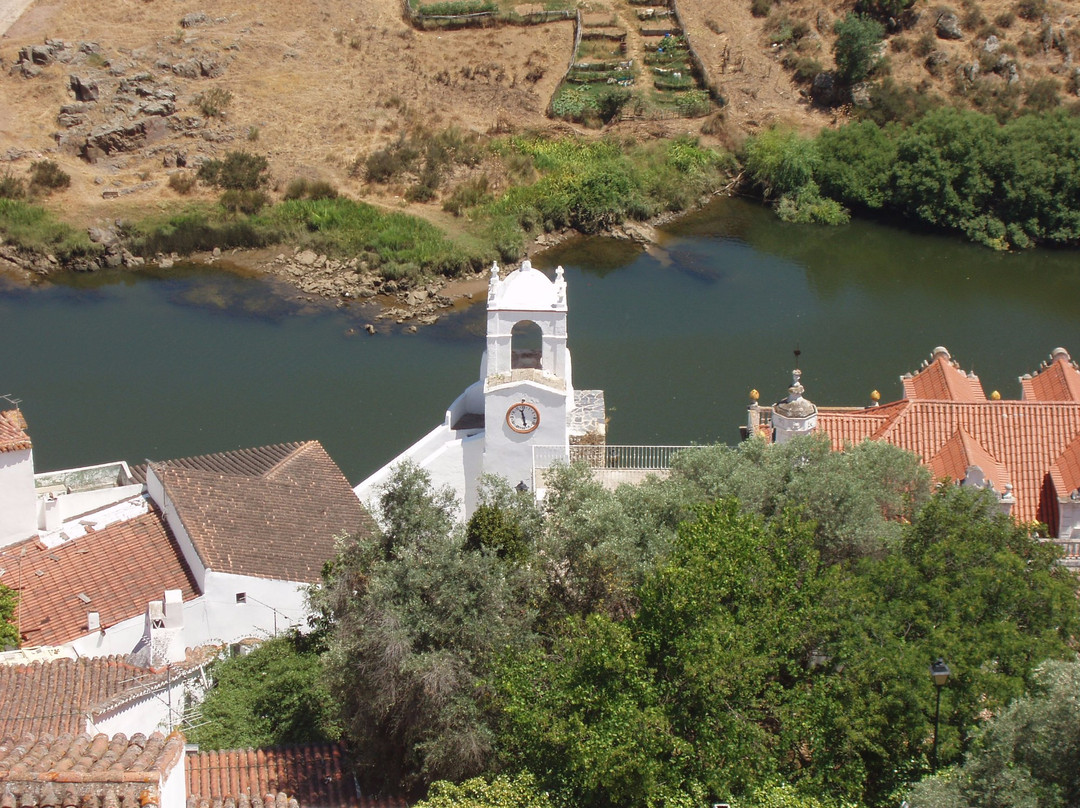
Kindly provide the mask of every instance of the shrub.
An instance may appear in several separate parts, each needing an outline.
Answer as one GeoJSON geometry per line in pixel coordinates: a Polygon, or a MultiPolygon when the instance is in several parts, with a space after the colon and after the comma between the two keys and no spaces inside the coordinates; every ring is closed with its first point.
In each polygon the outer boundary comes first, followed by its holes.
{"type": "Polygon", "coordinates": [[[813,57],[790,53],[785,55],[783,62],[785,67],[792,71],[793,76],[797,81],[806,82],[810,82],[819,73],[823,71],[823,66],[818,60],[813,57]]]}
{"type": "Polygon", "coordinates": [[[30,167],[29,191],[33,194],[46,194],[53,191],[69,188],[71,180],[70,175],[63,171],[56,162],[49,160],[34,161],[30,167]]]}
{"type": "Polygon", "coordinates": [[[899,17],[914,4],[914,0],[857,0],[855,7],[856,12],[882,20],[899,17]]]}
{"type": "Polygon", "coordinates": [[[751,12],[754,17],[767,17],[771,10],[772,0],[752,0],[751,7],[751,12]]]}
{"type": "Polygon", "coordinates": [[[1014,24],[1016,17],[1015,11],[1005,11],[994,18],[994,23],[999,27],[1003,29],[1009,29],[1014,24]]]}
{"type": "Polygon", "coordinates": [[[1020,0],[1016,6],[1016,14],[1025,20],[1034,22],[1040,20],[1048,11],[1049,7],[1048,0],[1020,0]]]}
{"type": "Polygon", "coordinates": [[[268,168],[267,157],[240,151],[228,152],[224,160],[209,160],[198,169],[198,179],[210,185],[229,190],[257,190],[267,184],[266,172],[268,168]]]}
{"type": "Polygon", "coordinates": [[[687,117],[699,117],[708,114],[712,107],[712,104],[706,91],[702,90],[688,90],[677,95],[675,100],[676,106],[680,113],[687,117]]]}
{"type": "Polygon", "coordinates": [[[1026,90],[1025,108],[1040,112],[1048,111],[1059,106],[1061,102],[1060,83],[1055,79],[1047,77],[1038,80],[1029,85],[1026,90]]]}
{"type": "Polygon", "coordinates": [[[239,213],[250,215],[257,213],[270,202],[268,197],[262,190],[248,190],[230,189],[223,193],[219,201],[223,208],[230,213],[235,214],[239,213]]]}
{"type": "Polygon", "coordinates": [[[26,188],[23,179],[15,176],[8,171],[0,176],[0,199],[21,199],[25,197],[26,193],[26,188]]]}
{"type": "Polygon", "coordinates": [[[880,62],[879,45],[884,36],[884,28],[881,23],[868,17],[850,13],[834,24],[834,31],[837,36],[833,48],[839,76],[850,85],[864,80],[880,62]]]}
{"type": "Polygon", "coordinates": [[[793,194],[813,181],[814,172],[818,162],[818,155],[814,142],[800,136],[794,131],[774,127],[748,140],[745,150],[745,168],[753,183],[761,188],[766,198],[777,197],[793,194]]]}
{"type": "Polygon", "coordinates": [[[215,87],[195,96],[195,104],[205,118],[222,118],[233,97],[231,92],[223,88],[215,87]]]}
{"type": "Polygon", "coordinates": [[[442,205],[444,210],[458,216],[466,209],[477,206],[490,198],[488,191],[489,187],[489,180],[487,174],[482,175],[465,181],[457,185],[442,205]]]}
{"type": "Polygon", "coordinates": [[[85,230],[77,230],[58,220],[49,212],[37,206],[27,204],[23,201],[0,198],[0,237],[21,248],[42,254],[52,254],[61,260],[97,254],[101,249],[89,240],[85,230]]]}
{"type": "Polygon", "coordinates": [[[197,183],[197,179],[195,175],[189,172],[178,172],[171,175],[168,180],[168,184],[169,188],[181,195],[187,195],[193,191],[197,183]]]}
{"type": "Polygon", "coordinates": [[[314,180],[298,177],[290,181],[287,186],[284,195],[284,200],[303,199],[332,199],[337,197],[338,193],[332,184],[324,180],[314,180]]]}

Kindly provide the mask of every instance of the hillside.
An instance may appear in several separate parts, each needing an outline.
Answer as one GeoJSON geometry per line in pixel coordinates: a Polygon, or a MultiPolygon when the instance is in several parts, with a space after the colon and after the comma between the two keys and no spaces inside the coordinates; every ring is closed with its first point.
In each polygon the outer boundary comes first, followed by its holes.
{"type": "MultiPolygon", "coordinates": [[[[513,130],[588,131],[545,117],[545,109],[571,57],[574,27],[570,21],[527,27],[417,31],[404,21],[399,0],[347,4],[338,0],[257,3],[229,0],[209,6],[122,0],[103,5],[80,0],[36,0],[0,40],[0,172],[23,173],[31,161],[48,155],[72,175],[72,187],[51,202],[69,219],[86,225],[172,205],[181,198],[166,185],[170,173],[239,148],[266,154],[279,191],[293,177],[326,179],[348,195],[398,207],[400,188],[366,187],[356,162],[412,127],[455,128],[482,133],[513,130]]],[[[685,29],[727,105],[707,118],[623,122],[608,128],[639,138],[707,131],[706,140],[734,147],[746,135],[779,121],[809,132],[845,119],[850,106],[819,107],[809,103],[809,73],[832,67],[833,22],[851,10],[851,2],[775,2],[743,0],[685,0],[679,5],[685,29]]],[[[1078,69],[1072,66],[1072,51],[1079,37],[1076,4],[1028,0],[969,0],[953,10],[919,1],[890,32],[885,48],[890,76],[924,98],[936,95],[988,109],[1055,104],[1075,93],[1078,69]],[[955,12],[959,39],[943,39],[936,28],[946,12],[955,12]]]]}

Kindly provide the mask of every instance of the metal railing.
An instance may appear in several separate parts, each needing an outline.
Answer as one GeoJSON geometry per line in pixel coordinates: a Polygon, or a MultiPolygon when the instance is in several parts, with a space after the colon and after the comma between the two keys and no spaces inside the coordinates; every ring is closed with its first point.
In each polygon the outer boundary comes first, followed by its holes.
{"type": "Polygon", "coordinates": [[[533,450],[533,466],[535,470],[544,469],[556,463],[571,463],[582,462],[594,469],[653,471],[664,471],[670,469],[672,460],[678,453],[695,447],[687,446],[604,445],[571,445],[568,453],[565,446],[536,446],[533,450]]]}

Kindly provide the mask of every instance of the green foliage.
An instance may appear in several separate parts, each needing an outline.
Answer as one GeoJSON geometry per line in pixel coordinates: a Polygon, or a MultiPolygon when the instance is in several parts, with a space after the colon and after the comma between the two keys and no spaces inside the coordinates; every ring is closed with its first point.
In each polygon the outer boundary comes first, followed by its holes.
{"type": "Polygon", "coordinates": [[[879,46],[884,37],[884,28],[881,23],[866,16],[849,13],[833,25],[836,36],[833,47],[833,52],[840,78],[850,85],[864,80],[880,64],[879,46]]]}
{"type": "Polygon", "coordinates": [[[211,666],[210,675],[213,684],[199,709],[201,720],[186,732],[189,740],[207,749],[222,749],[325,742],[337,739],[339,734],[334,715],[334,699],[321,682],[322,668],[317,640],[292,632],[267,640],[248,654],[219,660],[211,666]]]}
{"type": "Polygon", "coordinates": [[[819,157],[813,141],[790,130],[774,127],[748,140],[745,147],[744,166],[752,182],[761,188],[767,199],[796,193],[813,181],[819,157]]]}
{"type": "Polygon", "coordinates": [[[10,170],[5,170],[4,174],[0,176],[0,199],[9,199],[14,200],[23,199],[26,195],[26,188],[24,180],[10,173],[10,170]]]}
{"type": "Polygon", "coordinates": [[[180,212],[165,218],[144,220],[133,227],[129,242],[131,251],[146,256],[153,256],[159,253],[169,254],[175,252],[184,256],[199,251],[207,251],[217,247],[224,249],[238,247],[261,247],[280,241],[280,231],[258,226],[250,220],[228,215],[222,206],[193,205],[180,212]]]}
{"type": "Polygon", "coordinates": [[[531,642],[532,612],[528,606],[533,576],[528,570],[504,563],[493,553],[471,552],[464,547],[452,493],[432,491],[427,473],[407,464],[398,468],[384,487],[380,500],[383,530],[373,543],[353,537],[342,542],[337,558],[327,568],[322,588],[312,594],[313,604],[332,627],[327,658],[328,679],[332,691],[340,695],[344,728],[357,757],[359,776],[368,787],[415,793],[433,779],[462,779],[485,771],[491,754],[492,735],[485,709],[487,698],[484,681],[497,655],[531,642]]]}
{"type": "Polygon", "coordinates": [[[502,761],[512,770],[523,768],[541,775],[543,789],[556,794],[556,804],[583,805],[605,808],[656,805],[677,788],[680,772],[669,763],[690,750],[671,733],[642,650],[626,627],[596,614],[582,620],[573,620],[562,626],[549,653],[537,648],[506,660],[496,673],[502,761]]]}
{"type": "Polygon", "coordinates": [[[856,12],[886,21],[892,18],[897,18],[914,5],[914,0],[857,0],[855,7],[856,12]]]}
{"type": "Polygon", "coordinates": [[[1000,714],[991,718],[965,762],[954,770],[920,782],[907,797],[912,808],[940,808],[951,805],[978,808],[1006,805],[1018,808],[1063,808],[1080,803],[1080,663],[1074,660],[1045,662],[1035,673],[1033,686],[1027,694],[1013,702],[1000,714]]]}
{"type": "Polygon", "coordinates": [[[277,232],[279,240],[308,245],[331,254],[355,255],[366,251],[378,254],[382,273],[392,273],[410,265],[421,275],[436,274],[455,276],[468,269],[479,267],[488,256],[467,251],[443,235],[440,230],[423,219],[394,211],[388,212],[367,204],[339,197],[332,199],[283,201],[254,219],[254,225],[277,232]]]}
{"type": "Polygon", "coordinates": [[[440,2],[420,5],[418,10],[421,14],[431,16],[453,16],[497,11],[499,6],[492,0],[448,0],[448,2],[440,2]]]}
{"type": "Polygon", "coordinates": [[[7,241],[20,249],[39,253],[43,255],[52,254],[62,261],[97,254],[101,249],[91,242],[84,230],[77,230],[60,221],[52,214],[42,208],[17,200],[0,198],[0,234],[7,241]]]}
{"type": "Polygon", "coordinates": [[[314,180],[298,176],[289,182],[283,196],[284,200],[305,199],[313,200],[320,199],[332,199],[338,196],[337,191],[331,183],[325,180],[314,180]]]}
{"type": "Polygon", "coordinates": [[[490,200],[489,187],[489,180],[486,173],[458,184],[443,203],[443,209],[457,216],[461,215],[464,211],[490,200]]]}
{"type": "Polygon", "coordinates": [[[817,139],[817,147],[820,160],[818,174],[823,193],[848,205],[871,209],[881,209],[888,199],[890,178],[896,154],[896,144],[881,128],[871,122],[859,122],[836,129],[825,129],[817,139]]]}
{"type": "Polygon", "coordinates": [[[511,777],[502,774],[489,780],[482,778],[474,778],[458,784],[447,781],[438,781],[433,783],[427,797],[415,804],[414,808],[554,808],[546,792],[540,790],[533,775],[527,772],[511,777]]]}
{"type": "Polygon", "coordinates": [[[270,202],[269,197],[262,190],[234,190],[230,189],[222,193],[219,202],[226,211],[232,214],[239,214],[252,215],[258,212],[270,202]]]}
{"type": "Polygon", "coordinates": [[[70,175],[63,171],[56,162],[47,159],[32,162],[30,168],[30,177],[28,189],[31,194],[38,195],[45,195],[54,191],[69,188],[71,180],[70,175]]]}
{"type": "Polygon", "coordinates": [[[899,544],[905,520],[910,521],[930,496],[930,476],[915,455],[882,442],[866,441],[841,452],[832,451],[827,437],[809,434],[775,446],[760,439],[748,440],[733,448],[720,445],[686,451],[675,460],[671,483],[685,489],[680,499],[692,501],[711,501],[728,498],[737,499],[745,511],[757,513],[772,522],[790,511],[797,511],[814,525],[814,545],[827,561],[882,555],[899,544]]]}
{"type": "Polygon", "coordinates": [[[822,197],[816,183],[810,182],[793,194],[786,194],[779,199],[776,206],[776,212],[780,219],[791,223],[837,225],[845,224],[850,220],[849,212],[838,202],[830,198],[822,197]]]}
{"type": "Polygon", "coordinates": [[[242,151],[233,151],[226,154],[225,160],[209,160],[200,167],[197,175],[200,180],[210,185],[227,190],[254,191],[266,185],[268,181],[266,174],[268,167],[267,157],[242,151]]]}
{"type": "Polygon", "coordinates": [[[221,87],[214,87],[195,96],[194,103],[204,117],[209,118],[223,118],[228,107],[231,103],[233,96],[231,92],[221,87]]]}
{"type": "Polygon", "coordinates": [[[14,649],[20,647],[20,639],[17,627],[14,621],[18,602],[18,592],[0,583],[0,651],[10,648],[14,649]]]}

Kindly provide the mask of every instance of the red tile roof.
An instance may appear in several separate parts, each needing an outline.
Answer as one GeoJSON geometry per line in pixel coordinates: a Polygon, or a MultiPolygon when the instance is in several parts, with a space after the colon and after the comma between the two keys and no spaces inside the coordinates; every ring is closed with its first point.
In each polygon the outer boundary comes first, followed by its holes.
{"type": "Polygon", "coordinates": [[[1049,361],[1044,363],[1035,375],[1026,375],[1020,378],[1023,399],[1042,401],[1080,401],[1080,370],[1064,348],[1058,348],[1052,353],[1049,361]]]}
{"type": "Polygon", "coordinates": [[[137,698],[146,693],[147,687],[166,682],[167,674],[131,665],[121,656],[55,660],[18,665],[0,665],[0,738],[20,738],[25,735],[69,735],[83,732],[86,728],[85,717],[114,704],[125,697],[137,698]]]}
{"type": "Polygon", "coordinates": [[[1050,363],[1036,377],[1022,380],[1025,400],[986,400],[976,378],[961,371],[944,349],[937,349],[931,361],[919,373],[902,377],[906,398],[889,404],[861,409],[818,407],[817,429],[829,435],[836,450],[866,439],[883,440],[920,455],[936,476],[963,479],[969,466],[978,465],[1000,495],[1005,493],[1005,484],[1011,484],[1016,501],[1012,514],[1022,521],[1043,521],[1056,533],[1057,497],[1067,496],[1080,485],[1080,396],[1072,397],[1073,385],[1080,385],[1080,374],[1063,351],[1056,351],[1050,363]]]}
{"type": "Polygon", "coordinates": [[[334,555],[334,538],[338,535],[372,530],[372,521],[335,463],[316,440],[149,464],[150,471],[158,477],[184,525],[201,560],[209,569],[245,575],[304,582],[319,581],[323,564],[334,555]]]}
{"type": "Polygon", "coordinates": [[[905,399],[915,399],[965,401],[985,401],[986,397],[977,377],[973,374],[962,371],[946,349],[939,347],[934,350],[930,363],[915,374],[905,374],[902,378],[905,399]]]}
{"type": "Polygon", "coordinates": [[[347,755],[338,744],[309,745],[252,749],[189,752],[187,756],[187,786],[190,806],[209,805],[231,798],[239,802],[243,797],[254,798],[283,792],[296,799],[301,808],[404,808],[405,804],[401,799],[374,800],[358,798],[347,755]]]}
{"type": "Polygon", "coordinates": [[[0,452],[10,452],[31,449],[32,445],[30,438],[26,431],[27,424],[19,408],[0,411],[0,452]]]}
{"type": "Polygon", "coordinates": [[[95,808],[102,804],[106,808],[143,808],[160,804],[161,787],[169,773],[183,759],[184,739],[177,731],[167,737],[157,731],[148,737],[139,733],[127,739],[122,733],[114,736],[99,735],[25,736],[17,740],[11,737],[0,738],[0,781],[4,786],[0,804],[1,808],[28,808],[52,806],[95,808]]]}
{"type": "Polygon", "coordinates": [[[149,601],[160,599],[165,589],[180,589],[185,601],[198,595],[193,579],[174,538],[158,512],[152,511],[134,519],[114,524],[51,549],[33,539],[0,549],[0,583],[19,591],[18,620],[24,641],[31,645],[59,645],[88,634],[87,611],[99,611],[101,624],[105,629],[116,623],[145,613],[149,601]]]}

